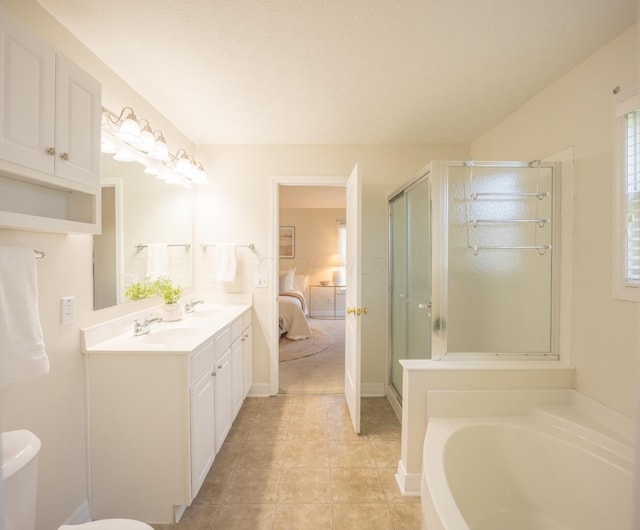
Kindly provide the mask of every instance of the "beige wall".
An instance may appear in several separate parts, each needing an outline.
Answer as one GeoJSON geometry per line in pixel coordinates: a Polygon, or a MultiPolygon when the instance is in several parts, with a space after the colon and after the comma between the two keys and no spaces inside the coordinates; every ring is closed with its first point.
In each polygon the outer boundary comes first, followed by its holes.
{"type": "Polygon", "coordinates": [[[292,268],[296,268],[296,274],[309,275],[309,284],[316,284],[323,280],[332,280],[332,271],[328,266],[329,258],[337,252],[338,242],[338,235],[337,220],[345,221],[346,212],[345,208],[281,208],[279,214],[280,226],[295,226],[295,259],[286,259],[280,258],[279,270],[284,271],[292,268]]]}
{"type": "Polygon", "coordinates": [[[617,86],[627,87],[638,81],[636,68],[638,49],[634,27],[623,34],[544,90],[508,118],[472,143],[472,157],[476,159],[536,159],[546,157],[573,145],[574,151],[573,206],[573,282],[571,362],[576,366],[576,390],[632,418],[635,414],[638,362],[638,304],[613,299],[611,293],[613,173],[612,89],[617,86]]]}

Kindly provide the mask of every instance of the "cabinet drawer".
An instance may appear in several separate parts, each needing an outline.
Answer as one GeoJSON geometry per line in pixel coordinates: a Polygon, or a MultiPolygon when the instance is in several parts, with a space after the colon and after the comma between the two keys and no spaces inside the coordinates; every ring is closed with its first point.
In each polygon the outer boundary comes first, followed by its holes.
{"type": "Polygon", "coordinates": [[[230,326],[222,330],[216,335],[215,340],[215,358],[217,359],[229,349],[231,344],[231,330],[230,326]]]}
{"type": "Polygon", "coordinates": [[[243,324],[243,320],[242,316],[236,319],[231,325],[231,343],[238,339],[241,335],[244,328],[243,324]]]}
{"type": "Polygon", "coordinates": [[[212,341],[207,343],[190,355],[189,363],[190,369],[190,375],[189,379],[190,383],[194,382],[207,372],[211,372],[214,364],[214,344],[212,341]]]}

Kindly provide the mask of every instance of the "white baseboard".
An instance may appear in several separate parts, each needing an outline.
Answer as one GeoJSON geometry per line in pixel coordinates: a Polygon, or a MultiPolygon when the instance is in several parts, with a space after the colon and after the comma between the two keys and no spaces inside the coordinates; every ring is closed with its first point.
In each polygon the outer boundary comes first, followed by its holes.
{"type": "Polygon", "coordinates": [[[361,383],[361,397],[385,397],[385,388],[384,383],[361,383]]]}
{"type": "Polygon", "coordinates": [[[398,463],[398,469],[396,475],[395,474],[396,481],[403,496],[412,497],[420,497],[421,481],[421,474],[407,474],[403,463],[400,459],[398,463]]]}
{"type": "Polygon", "coordinates": [[[270,391],[270,387],[269,383],[260,383],[256,384],[252,384],[251,388],[248,394],[249,397],[267,397],[271,395],[270,391]]]}
{"type": "Polygon", "coordinates": [[[86,499],[74,512],[64,523],[68,525],[80,524],[92,521],[91,511],[88,499],[86,499]]]}

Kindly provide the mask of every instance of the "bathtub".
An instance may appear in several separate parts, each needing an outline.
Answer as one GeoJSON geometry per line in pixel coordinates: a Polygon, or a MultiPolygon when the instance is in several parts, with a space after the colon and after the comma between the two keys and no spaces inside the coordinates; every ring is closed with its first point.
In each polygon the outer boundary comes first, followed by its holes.
{"type": "Polygon", "coordinates": [[[529,416],[500,418],[432,418],[428,425],[423,451],[422,493],[423,529],[432,530],[631,530],[633,446],[611,432],[600,432],[590,424],[584,425],[542,413],[529,416]]]}

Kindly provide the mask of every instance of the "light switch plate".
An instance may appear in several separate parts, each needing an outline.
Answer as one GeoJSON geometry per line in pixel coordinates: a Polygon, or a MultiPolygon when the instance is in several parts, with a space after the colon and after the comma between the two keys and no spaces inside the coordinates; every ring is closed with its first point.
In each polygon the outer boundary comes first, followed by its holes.
{"type": "Polygon", "coordinates": [[[262,274],[258,273],[254,275],[254,286],[258,288],[264,288],[268,287],[268,275],[266,274],[262,274]]]}

